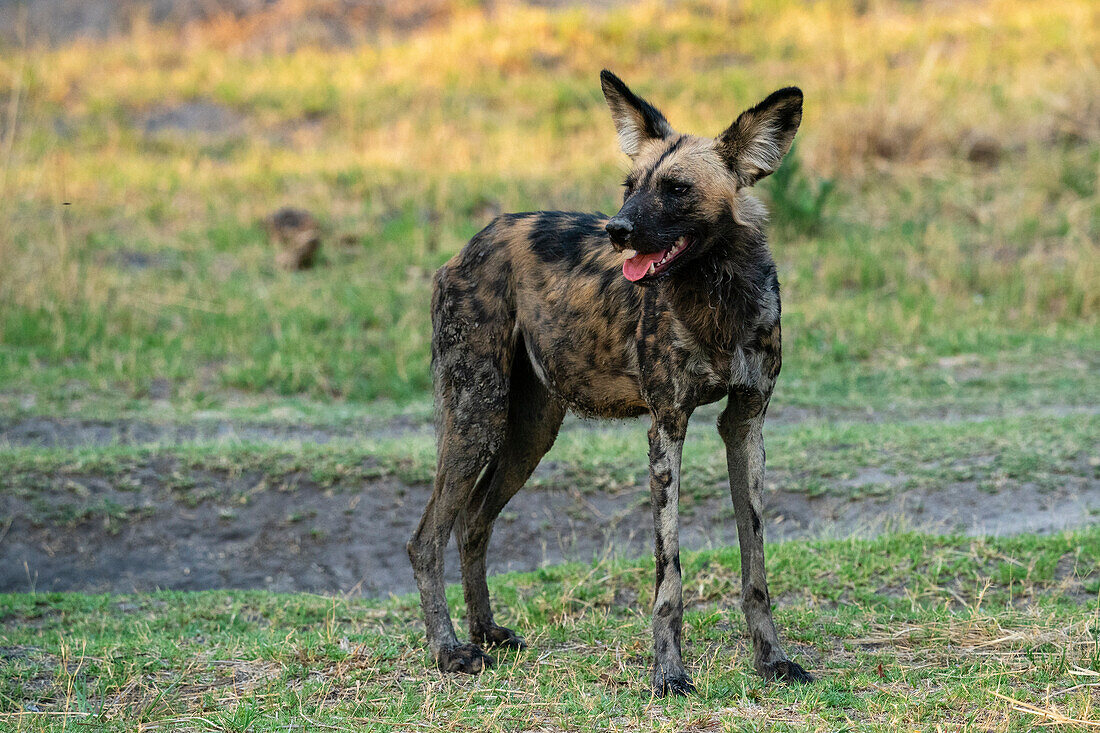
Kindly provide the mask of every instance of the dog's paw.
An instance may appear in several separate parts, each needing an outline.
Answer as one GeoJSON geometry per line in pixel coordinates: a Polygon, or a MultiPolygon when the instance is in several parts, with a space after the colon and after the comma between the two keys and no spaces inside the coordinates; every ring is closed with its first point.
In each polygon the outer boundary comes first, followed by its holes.
{"type": "Polygon", "coordinates": [[[523,650],[527,648],[525,640],[510,629],[498,625],[494,625],[487,630],[474,633],[471,638],[476,642],[487,648],[495,647],[508,649],[523,650]]]}
{"type": "Polygon", "coordinates": [[[759,663],[756,670],[766,679],[801,684],[808,684],[814,681],[813,676],[797,663],[786,658],[779,661],[759,663]]]}
{"type": "Polygon", "coordinates": [[[694,693],[696,689],[687,673],[682,671],[676,672],[666,672],[658,668],[653,672],[652,686],[653,694],[657,697],[665,697],[669,695],[684,696],[694,693]]]}
{"type": "Polygon", "coordinates": [[[436,655],[436,663],[440,671],[447,673],[457,673],[476,674],[492,667],[494,663],[491,657],[485,654],[481,648],[474,644],[461,644],[441,649],[436,655]]]}

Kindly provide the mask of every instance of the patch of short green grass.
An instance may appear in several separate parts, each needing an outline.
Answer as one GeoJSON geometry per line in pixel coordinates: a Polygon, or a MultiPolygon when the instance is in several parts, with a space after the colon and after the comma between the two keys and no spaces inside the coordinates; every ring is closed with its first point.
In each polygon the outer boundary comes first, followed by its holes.
{"type": "MultiPolygon", "coordinates": [[[[1029,485],[1038,492],[1056,489],[1071,477],[1099,478],[1100,416],[1091,411],[949,421],[870,422],[810,420],[767,427],[769,485],[782,490],[853,495],[917,488],[934,489],[966,481],[993,492],[1006,485],[1029,485]],[[862,471],[876,469],[889,478],[886,484],[859,480],[862,471]]],[[[158,482],[182,500],[202,502],[211,481],[247,475],[254,484],[294,487],[303,479],[323,488],[356,491],[370,481],[389,476],[405,483],[431,483],[435,468],[435,446],[432,432],[418,428],[405,433],[334,439],[322,444],[290,439],[266,443],[203,441],[170,445],[116,445],[76,448],[0,448],[0,484],[4,490],[42,499],[46,520],[59,512],[113,516],[107,509],[87,506],[84,498],[65,488],[67,477],[101,477],[122,488],[134,483],[142,470],[155,465],[158,482]]],[[[574,423],[566,428],[532,480],[534,486],[568,486],[582,492],[633,490],[646,482],[647,426],[642,420],[618,423],[574,423]]],[[[712,495],[726,479],[725,451],[710,415],[704,412],[692,423],[683,456],[682,493],[699,497],[712,495]]]]}
{"type": "MultiPolygon", "coordinates": [[[[1055,536],[975,539],[893,535],[872,540],[786,543],[769,546],[769,568],[778,621],[790,653],[812,670],[818,681],[804,688],[765,683],[752,673],[748,641],[739,609],[739,560],[735,548],[685,554],[685,656],[699,693],[686,699],[654,700],[648,690],[651,561],[601,561],[496,577],[490,581],[500,621],[523,631],[531,646],[525,653],[497,653],[497,667],[477,677],[446,677],[429,668],[415,598],[408,596],[387,601],[256,592],[155,593],[140,595],[0,595],[0,720],[9,730],[133,730],[139,727],[202,730],[282,730],[297,726],[318,730],[693,730],[866,730],[931,729],[1027,731],[1054,724],[1062,730],[1086,730],[1097,721],[1094,695],[1100,680],[1100,607],[1096,570],[1100,565],[1100,531],[1094,528],[1055,536]]],[[[461,626],[461,590],[453,586],[447,596],[461,626]]]]}

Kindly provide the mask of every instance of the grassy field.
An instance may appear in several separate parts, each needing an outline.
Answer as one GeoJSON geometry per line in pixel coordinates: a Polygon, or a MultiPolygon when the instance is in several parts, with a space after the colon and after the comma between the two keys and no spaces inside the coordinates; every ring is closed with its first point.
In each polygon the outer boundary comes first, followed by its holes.
{"type": "MultiPolygon", "coordinates": [[[[367,28],[363,45],[313,39],[283,47],[311,2],[280,2],[266,15],[193,24],[182,31],[139,21],[127,35],[47,46],[0,45],[0,550],[7,552],[20,528],[53,548],[72,536],[113,548],[128,528],[205,507],[224,528],[276,494],[350,495],[387,487],[424,487],[433,465],[428,367],[430,275],[498,211],[544,208],[616,211],[625,164],[597,83],[600,68],[612,68],[685,131],[717,134],[743,109],[787,83],[804,88],[807,109],[794,154],[760,189],[773,214],[771,235],[784,293],[784,366],[768,417],[768,491],[852,501],[905,495],[929,502],[963,487],[992,503],[1097,491],[1100,474],[1100,5],[1084,0],[947,3],[720,0],[547,8],[441,0],[436,21],[367,28]],[[310,209],[326,229],[320,266],[297,274],[277,270],[260,219],[285,203],[310,209]]],[[[733,547],[685,555],[686,653],[700,696],[656,702],[646,692],[652,560],[607,559],[491,578],[503,621],[524,631],[532,647],[477,679],[445,679],[428,669],[415,600],[248,592],[0,595],[0,730],[821,730],[1091,730],[1100,728],[1100,532],[1091,513],[1073,533],[986,539],[889,533],[876,539],[770,544],[771,590],[793,651],[821,680],[810,688],[766,686],[752,674],[739,606],[739,559],[733,547]]],[[[569,423],[529,491],[603,492],[644,505],[645,425],[569,423]]],[[[684,457],[684,522],[729,523],[728,508],[711,515],[725,460],[708,407],[693,422],[684,457]]],[[[327,531],[291,512],[278,536],[327,531]]]]}
{"type": "MultiPolygon", "coordinates": [[[[700,693],[690,698],[655,701],[648,693],[649,620],[645,602],[651,585],[652,562],[613,562],[567,566],[495,578],[491,588],[503,604],[502,621],[524,630],[531,645],[527,652],[498,654],[497,668],[476,678],[446,679],[426,666],[412,597],[378,603],[346,598],[242,592],[164,593],[136,596],[0,595],[1,658],[0,725],[9,730],[429,730],[705,731],[1090,730],[1100,725],[1094,693],[1100,682],[1100,530],[1046,537],[975,541],[901,534],[868,541],[789,543],[771,548],[770,567],[778,618],[793,653],[819,677],[813,686],[766,685],[753,674],[738,604],[738,554],[732,549],[685,556],[685,655],[700,693]]],[[[461,594],[455,587],[449,598],[457,611],[461,594]]]]}
{"type": "Polygon", "coordinates": [[[1054,0],[1041,6],[1008,0],[924,11],[904,3],[699,3],[550,11],[506,4],[490,14],[474,5],[456,3],[449,23],[384,36],[365,47],[304,47],[273,57],[252,48],[246,23],[215,23],[180,34],[145,25],[124,38],[0,54],[0,303],[0,405],[14,412],[120,408],[166,399],[181,409],[220,407],[282,395],[357,402],[385,397],[403,404],[426,394],[429,275],[498,210],[566,207],[615,211],[624,164],[596,81],[599,68],[611,67],[657,102],[681,129],[717,134],[741,110],[783,84],[798,83],[808,96],[794,161],[763,187],[774,213],[773,239],[784,289],[785,375],[778,399],[841,401],[860,398],[862,379],[918,383],[944,359],[973,359],[976,370],[1072,373],[1097,365],[1100,126],[1100,10],[1085,0],[1054,0]],[[258,220],[284,202],[312,209],[330,231],[322,269],[297,275],[276,271],[258,220]]]}

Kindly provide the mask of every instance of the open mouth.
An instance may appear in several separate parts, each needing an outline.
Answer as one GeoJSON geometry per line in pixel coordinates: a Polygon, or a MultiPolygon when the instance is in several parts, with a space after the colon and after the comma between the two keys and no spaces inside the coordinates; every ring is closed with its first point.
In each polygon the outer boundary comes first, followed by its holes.
{"type": "Polygon", "coordinates": [[[677,257],[687,250],[691,242],[690,238],[686,236],[681,236],[676,241],[673,247],[652,253],[637,253],[632,250],[625,250],[628,257],[623,264],[623,275],[632,282],[637,282],[645,278],[656,276],[669,268],[677,257]]]}

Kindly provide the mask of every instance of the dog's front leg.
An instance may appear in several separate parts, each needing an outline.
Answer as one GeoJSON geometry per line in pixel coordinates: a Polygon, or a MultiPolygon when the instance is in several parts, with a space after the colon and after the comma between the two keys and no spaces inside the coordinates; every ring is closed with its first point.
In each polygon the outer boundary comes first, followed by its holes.
{"type": "Polygon", "coordinates": [[[652,623],[655,655],[652,683],[654,694],[663,696],[669,693],[684,695],[695,689],[684,668],[681,653],[681,637],[683,606],[678,531],[678,499],[682,449],[689,415],[682,412],[667,413],[655,413],[649,433],[650,481],[651,500],[655,529],[655,592],[652,623]]]}
{"type": "Polygon", "coordinates": [[[767,396],[754,388],[741,388],[730,393],[728,403],[718,422],[718,428],[726,447],[731,494],[735,512],[741,557],[742,606],[753,645],[755,669],[767,679],[781,679],[799,682],[810,682],[813,678],[799,665],[788,658],[781,646],[772,615],[770,598],[765,569],[762,518],[762,497],[765,459],[762,429],[767,396]]]}

